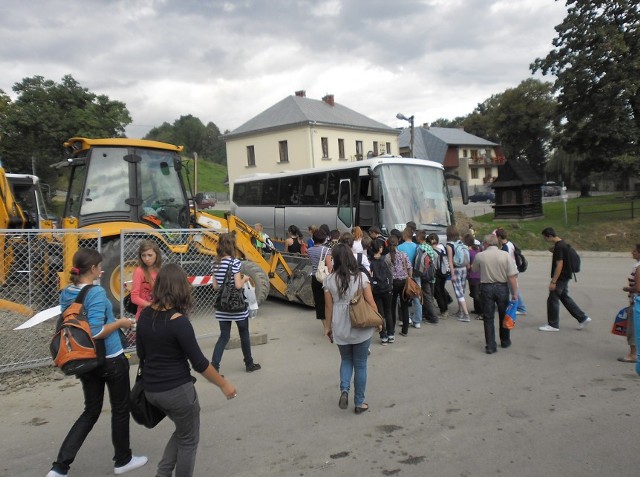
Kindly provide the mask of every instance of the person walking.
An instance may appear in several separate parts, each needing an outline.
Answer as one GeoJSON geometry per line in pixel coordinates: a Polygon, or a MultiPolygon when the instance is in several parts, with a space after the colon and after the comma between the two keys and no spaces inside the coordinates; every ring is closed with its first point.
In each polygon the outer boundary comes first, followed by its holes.
{"type": "Polygon", "coordinates": [[[431,245],[436,255],[436,259],[435,263],[436,269],[436,276],[434,286],[434,298],[439,309],[440,314],[438,319],[448,319],[448,305],[452,300],[446,289],[446,283],[450,278],[450,272],[448,263],[448,259],[445,246],[439,242],[438,234],[432,233],[427,236],[427,240],[431,245]]]}
{"type": "MultiPolygon", "coordinates": [[[[414,263],[418,247],[414,239],[414,231],[409,225],[403,230],[402,235],[403,242],[398,245],[398,251],[404,252],[407,256],[410,265],[414,263]]],[[[417,329],[421,329],[422,313],[422,297],[416,297],[412,299],[412,312],[410,312],[410,325],[417,329]]],[[[419,286],[422,287],[422,283],[421,278],[415,275],[415,272],[412,277],[419,286]]]]}
{"type": "Polygon", "coordinates": [[[631,272],[627,277],[628,285],[623,287],[623,291],[628,292],[629,303],[629,307],[627,311],[627,325],[626,332],[627,342],[629,346],[629,351],[627,355],[617,360],[626,363],[637,363],[637,352],[634,319],[634,307],[635,299],[640,293],[640,276],[637,275],[640,264],[640,243],[637,243],[631,253],[632,257],[636,262],[631,272]]]}
{"type": "Polygon", "coordinates": [[[385,256],[385,260],[392,271],[393,280],[392,299],[393,327],[387,331],[389,342],[392,343],[395,341],[395,328],[397,321],[398,300],[400,304],[400,310],[402,325],[400,334],[405,337],[408,335],[409,321],[409,302],[405,297],[403,292],[408,277],[412,270],[411,266],[405,253],[398,250],[398,240],[395,235],[391,235],[388,240],[388,245],[389,253],[385,256]]]}
{"type": "Polygon", "coordinates": [[[510,292],[512,299],[517,300],[517,269],[514,262],[503,251],[498,248],[499,244],[498,238],[492,234],[485,236],[483,245],[484,250],[476,255],[470,270],[480,273],[483,319],[485,338],[485,353],[492,354],[498,350],[495,338],[495,310],[497,305],[499,321],[498,327],[502,349],[511,347],[510,330],[504,327],[504,323],[510,292]]]}
{"type": "MultiPolygon", "coordinates": [[[[481,276],[479,271],[474,271],[472,267],[468,273],[467,277],[469,286],[469,293],[473,300],[474,312],[476,315],[476,319],[480,320],[483,319],[482,314],[482,307],[480,293],[481,276]]],[[[482,248],[481,244],[476,244],[477,241],[472,233],[468,233],[463,236],[463,241],[467,246],[469,250],[470,261],[470,265],[474,264],[475,257],[481,252],[482,248]]]]}
{"type": "Polygon", "coordinates": [[[137,305],[136,320],[137,321],[143,309],[151,304],[152,298],[152,291],[156,277],[162,265],[162,257],[160,249],[156,242],[151,240],[142,240],[140,244],[138,252],[138,265],[134,271],[132,277],[131,302],[137,305]]]}
{"type": "Polygon", "coordinates": [[[313,235],[313,239],[314,245],[308,249],[308,255],[310,259],[312,267],[311,274],[311,286],[314,302],[316,317],[322,325],[325,319],[325,309],[323,283],[317,280],[316,273],[321,262],[325,264],[330,274],[332,270],[331,251],[328,247],[324,245],[326,238],[325,232],[321,229],[317,229],[313,235]]]}
{"type": "MultiPolygon", "coordinates": [[[[220,335],[213,350],[212,364],[219,373],[222,356],[230,338],[231,325],[234,321],[238,329],[245,366],[247,373],[262,369],[260,365],[254,362],[251,351],[251,345],[249,329],[249,317],[248,308],[243,311],[235,312],[224,312],[218,309],[214,312],[220,328],[220,335]]],[[[250,277],[240,274],[241,262],[234,256],[236,247],[234,234],[226,233],[219,236],[217,248],[217,256],[214,262],[213,272],[213,286],[216,291],[224,282],[227,269],[231,268],[234,285],[238,289],[242,288],[245,282],[250,281],[250,277]]]]}
{"type": "Polygon", "coordinates": [[[391,270],[383,255],[384,243],[382,240],[378,239],[372,242],[369,252],[370,252],[371,280],[373,297],[378,311],[384,319],[383,329],[380,332],[381,345],[387,345],[389,342],[389,334],[394,335],[394,326],[392,308],[392,300],[393,278],[391,270]]]}
{"type": "Polygon", "coordinates": [[[552,245],[550,250],[553,254],[551,268],[551,280],[548,287],[549,293],[547,301],[547,312],[548,324],[543,326],[539,327],[539,331],[552,332],[559,331],[559,304],[562,303],[567,310],[578,322],[578,329],[582,331],[592,320],[588,315],[584,313],[568,294],[568,286],[569,282],[572,277],[572,273],[569,267],[569,254],[568,245],[558,236],[553,228],[547,227],[541,232],[545,241],[552,245]]]}
{"type": "Polygon", "coordinates": [[[197,342],[194,330],[187,315],[192,306],[192,288],[183,269],[178,264],[168,264],[161,269],[156,278],[153,303],[141,313],[137,328],[136,350],[141,364],[143,386],[147,400],[153,405],[162,410],[175,425],[175,430],[167,443],[156,473],[156,477],[171,477],[175,469],[175,476],[193,477],[199,439],[200,421],[200,405],[189,366],[219,388],[229,400],[237,396],[233,385],[218,373],[205,357],[197,342]]]}
{"type": "Polygon", "coordinates": [[[133,456],[130,447],[130,431],[129,396],[130,392],[129,363],[125,356],[119,333],[121,329],[130,329],[134,322],[126,318],[115,319],[110,302],[103,287],[94,284],[102,275],[103,256],[94,249],[80,248],[74,255],[72,260],[71,279],[72,284],[63,289],[60,296],[60,305],[62,313],[73,303],[83,288],[87,286],[93,286],[86,294],[83,303],[94,340],[103,341],[105,355],[103,363],[93,370],[79,376],[84,398],[84,410],[69,431],[61,446],[56,459],[46,477],[66,477],[77,454],[102,412],[105,385],[108,390],[111,409],[111,438],[114,449],[114,473],[120,475],[147,464],[147,456],[133,456]]]}
{"type": "MultiPolygon", "coordinates": [[[[325,335],[332,342],[337,344],[341,356],[340,373],[340,390],[339,405],[340,409],[346,409],[348,405],[348,399],[352,375],[354,386],[354,410],[357,415],[369,410],[369,406],[365,401],[365,396],[367,380],[367,365],[370,342],[375,328],[352,328],[349,313],[349,303],[361,287],[364,298],[369,305],[375,309],[376,305],[369,285],[369,280],[365,273],[359,271],[357,263],[350,247],[342,243],[335,246],[332,250],[332,255],[334,267],[333,271],[326,279],[324,284],[325,296],[325,335]]],[[[380,325],[378,332],[382,329],[380,325]]]]}
{"type": "Polygon", "coordinates": [[[465,249],[468,257],[468,250],[460,239],[460,234],[456,226],[451,225],[446,228],[447,244],[446,245],[447,256],[451,273],[451,281],[458,303],[459,309],[457,313],[457,320],[463,322],[470,322],[470,319],[465,298],[465,293],[468,267],[469,263],[456,262],[456,252],[459,247],[465,249]]]}
{"type": "MultiPolygon", "coordinates": [[[[495,233],[498,238],[501,249],[509,254],[510,257],[513,261],[516,268],[515,246],[508,238],[507,231],[503,228],[496,228],[495,233]]],[[[518,284],[518,295],[517,314],[526,315],[527,313],[527,308],[523,300],[520,287],[518,284]]]]}
{"type": "MultiPolygon", "coordinates": [[[[435,304],[434,297],[435,275],[429,281],[425,278],[421,277],[421,286],[423,298],[422,309],[422,320],[430,324],[437,324],[439,320],[438,312],[435,304]]],[[[435,268],[436,254],[432,246],[427,241],[427,234],[425,230],[418,230],[415,237],[419,249],[423,249],[428,256],[435,268]]]]}

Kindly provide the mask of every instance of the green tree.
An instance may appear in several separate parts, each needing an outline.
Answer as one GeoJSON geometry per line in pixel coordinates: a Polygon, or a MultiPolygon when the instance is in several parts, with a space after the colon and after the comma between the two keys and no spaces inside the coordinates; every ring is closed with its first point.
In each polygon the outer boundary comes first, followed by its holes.
{"type": "Polygon", "coordinates": [[[147,139],[156,140],[184,146],[183,154],[188,157],[192,157],[194,152],[197,153],[199,158],[205,160],[222,164],[226,164],[226,149],[224,143],[220,138],[220,132],[217,126],[211,122],[205,126],[201,120],[191,115],[182,116],[171,124],[165,122],[160,126],[152,129],[144,138],[147,139]]]}
{"type": "Polygon", "coordinates": [[[441,118],[437,119],[431,123],[430,122],[430,127],[456,128],[462,127],[462,125],[466,117],[462,116],[455,118],[451,120],[445,118],[441,118]]]}
{"type": "Polygon", "coordinates": [[[636,0],[595,0],[589,1],[567,0],[568,13],[562,23],[556,26],[557,36],[553,41],[554,49],[543,59],[538,58],[531,66],[532,71],[555,75],[554,89],[558,94],[558,120],[563,122],[562,132],[558,137],[558,146],[569,152],[579,154],[584,157],[579,166],[584,176],[590,171],[610,170],[614,156],[629,156],[639,158],[640,118],[640,14],[636,0]]]}
{"type": "Polygon", "coordinates": [[[0,154],[6,167],[15,172],[32,172],[32,158],[36,166],[36,172],[45,180],[50,179],[54,174],[48,166],[63,159],[63,142],[74,136],[95,137],[123,137],[125,128],[132,120],[124,103],[110,100],[107,96],[94,94],[82,86],[70,75],[65,75],[59,84],[40,76],[24,79],[12,87],[17,96],[16,101],[7,104],[5,116],[0,113],[0,130],[4,132],[0,145],[0,154]]]}
{"type": "Polygon", "coordinates": [[[514,88],[508,89],[502,93],[494,95],[479,105],[463,122],[465,130],[475,135],[500,144],[507,159],[517,159],[526,161],[533,169],[542,174],[550,153],[550,147],[554,128],[553,121],[555,117],[556,102],[552,94],[551,84],[534,79],[527,79],[514,88]]]}

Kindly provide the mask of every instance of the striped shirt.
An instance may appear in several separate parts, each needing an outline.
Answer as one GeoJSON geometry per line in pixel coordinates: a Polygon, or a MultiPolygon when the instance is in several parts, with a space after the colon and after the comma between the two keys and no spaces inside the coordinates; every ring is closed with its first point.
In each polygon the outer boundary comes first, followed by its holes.
{"type": "MultiPolygon", "coordinates": [[[[213,268],[213,273],[219,288],[223,284],[228,267],[231,266],[232,274],[231,279],[233,280],[236,273],[240,273],[241,263],[240,259],[229,257],[225,257],[218,263],[214,263],[213,268]]],[[[224,312],[217,309],[215,313],[217,321],[238,321],[249,317],[248,308],[241,312],[224,312]]]]}
{"type": "Polygon", "coordinates": [[[325,259],[327,255],[331,256],[331,252],[329,248],[323,245],[315,245],[307,250],[307,254],[311,261],[312,269],[310,275],[315,275],[319,263],[321,259],[325,259]]]}

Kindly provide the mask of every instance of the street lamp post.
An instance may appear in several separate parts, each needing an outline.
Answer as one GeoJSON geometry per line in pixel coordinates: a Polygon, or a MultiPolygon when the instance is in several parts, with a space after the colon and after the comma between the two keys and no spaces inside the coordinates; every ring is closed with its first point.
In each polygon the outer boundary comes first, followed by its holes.
{"type": "Polygon", "coordinates": [[[414,116],[407,117],[401,113],[398,113],[396,116],[397,119],[408,121],[410,124],[410,157],[414,157],[413,153],[414,147],[414,116]]]}

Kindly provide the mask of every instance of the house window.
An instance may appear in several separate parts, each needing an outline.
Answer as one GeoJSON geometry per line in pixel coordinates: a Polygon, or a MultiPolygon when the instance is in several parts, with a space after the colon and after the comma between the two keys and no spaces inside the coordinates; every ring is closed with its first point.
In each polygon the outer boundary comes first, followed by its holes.
{"type": "Polygon", "coordinates": [[[386,144],[386,154],[392,154],[391,148],[391,144],[392,143],[388,142],[386,144]]]}
{"type": "Polygon", "coordinates": [[[468,157],[468,153],[467,149],[463,149],[462,152],[462,156],[463,158],[467,158],[468,157]]]}
{"type": "Polygon", "coordinates": [[[478,150],[472,149],[471,151],[470,149],[471,158],[476,159],[478,156],[478,150]]]}
{"type": "Polygon", "coordinates": [[[492,175],[492,169],[491,167],[487,167],[486,169],[485,167],[485,176],[486,178],[490,178],[492,175]]]}
{"type": "Polygon", "coordinates": [[[328,138],[324,137],[321,138],[322,154],[322,158],[324,159],[328,159],[329,157],[329,153],[328,138]]]}
{"type": "Polygon", "coordinates": [[[358,160],[358,161],[363,159],[363,142],[361,141],[357,141],[355,142],[356,148],[356,160],[358,160]]]}
{"type": "Polygon", "coordinates": [[[338,139],[339,157],[339,159],[345,159],[345,152],[344,143],[344,139],[338,139]]]}
{"type": "Polygon", "coordinates": [[[289,162],[288,155],[288,146],[287,141],[279,141],[279,151],[280,163],[287,163],[289,162]]]}
{"type": "Polygon", "coordinates": [[[249,146],[247,146],[247,166],[251,167],[256,165],[255,162],[255,150],[253,145],[249,146]]]}
{"type": "Polygon", "coordinates": [[[478,173],[478,169],[476,168],[472,168],[471,170],[470,168],[471,174],[471,179],[478,179],[479,175],[478,173]]]}
{"type": "Polygon", "coordinates": [[[374,141],[373,144],[373,156],[378,156],[379,154],[379,146],[377,141],[374,141]]]}

